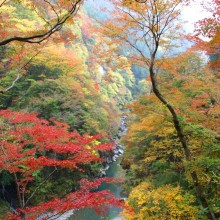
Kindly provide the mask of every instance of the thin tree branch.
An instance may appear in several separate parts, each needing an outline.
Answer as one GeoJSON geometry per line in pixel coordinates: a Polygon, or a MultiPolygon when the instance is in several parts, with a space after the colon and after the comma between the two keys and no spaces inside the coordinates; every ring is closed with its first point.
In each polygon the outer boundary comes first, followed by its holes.
{"type": "Polygon", "coordinates": [[[53,26],[52,28],[51,28],[47,31],[41,34],[31,35],[33,36],[23,37],[17,36],[6,39],[0,42],[0,46],[6,45],[7,44],[13,41],[17,41],[31,43],[40,43],[48,38],[54,33],[60,30],[65,22],[75,13],[75,14],[77,13],[80,6],[80,2],[83,0],[79,0],[74,3],[72,3],[72,7],[68,12],[68,13],[61,18],[57,20],[57,21],[53,26]]]}
{"type": "Polygon", "coordinates": [[[146,0],[135,0],[136,2],[141,3],[146,3],[148,1],[146,0]]]}
{"type": "Polygon", "coordinates": [[[40,53],[42,49],[40,50],[29,59],[27,63],[25,63],[22,67],[18,68],[18,72],[16,77],[14,81],[12,82],[10,86],[3,90],[0,90],[0,93],[4,93],[8,91],[14,87],[14,86],[20,78],[20,74],[21,70],[25,68],[28,64],[30,64],[33,59],[40,53]]]}
{"type": "Polygon", "coordinates": [[[0,5],[1,8],[3,5],[7,0],[4,0],[0,5]]]}
{"type": "Polygon", "coordinates": [[[41,182],[35,189],[29,197],[24,204],[26,206],[30,200],[35,194],[40,187],[54,174],[57,170],[56,166],[55,169],[45,178],[47,179],[43,179],[45,180],[41,182]]]}
{"type": "Polygon", "coordinates": [[[59,16],[54,7],[49,1],[45,0],[44,1],[49,4],[51,8],[56,15],[57,17],[58,22],[60,18],[59,17],[59,16]]]}

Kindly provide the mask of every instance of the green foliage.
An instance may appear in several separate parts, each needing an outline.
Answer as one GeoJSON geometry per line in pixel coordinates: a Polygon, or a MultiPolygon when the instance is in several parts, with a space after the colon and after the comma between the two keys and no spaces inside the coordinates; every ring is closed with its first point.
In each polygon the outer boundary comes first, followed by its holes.
{"type": "Polygon", "coordinates": [[[6,171],[1,171],[0,176],[0,181],[2,185],[3,186],[10,185],[13,181],[13,179],[11,175],[6,171]]]}
{"type": "Polygon", "coordinates": [[[153,162],[151,167],[152,183],[155,187],[160,187],[167,184],[175,184],[177,183],[183,186],[184,186],[184,177],[180,170],[180,172],[176,172],[176,169],[174,168],[172,163],[169,163],[165,161],[157,161],[153,162]]]}
{"type": "Polygon", "coordinates": [[[0,219],[5,219],[6,218],[6,214],[9,210],[10,212],[10,208],[8,203],[3,200],[0,199],[0,219]]]}
{"type": "Polygon", "coordinates": [[[78,181],[83,178],[87,178],[87,175],[80,172],[74,171],[70,171],[66,169],[62,169],[62,171],[58,171],[54,173],[53,177],[47,179],[47,181],[44,181],[45,179],[53,170],[49,168],[45,168],[44,170],[40,171],[34,175],[36,181],[32,184],[30,188],[30,192],[32,192],[43,182],[45,183],[38,189],[36,194],[32,199],[30,204],[32,205],[36,205],[42,202],[42,201],[46,201],[59,197],[63,197],[69,193],[69,192],[77,190],[79,188],[78,181]]]}

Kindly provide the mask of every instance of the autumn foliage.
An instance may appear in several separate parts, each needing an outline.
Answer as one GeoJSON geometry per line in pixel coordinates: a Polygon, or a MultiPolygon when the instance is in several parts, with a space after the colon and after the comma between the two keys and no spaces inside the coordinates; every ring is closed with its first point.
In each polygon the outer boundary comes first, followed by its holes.
{"type": "Polygon", "coordinates": [[[209,64],[212,68],[216,70],[216,73],[219,77],[220,56],[219,58],[220,51],[219,47],[220,43],[220,18],[219,20],[220,14],[220,1],[218,0],[213,0],[209,3],[204,3],[203,6],[205,10],[209,12],[209,17],[201,20],[197,22],[195,26],[196,30],[194,35],[194,39],[196,43],[196,47],[201,49],[206,52],[209,57],[209,64]],[[206,37],[206,40],[201,39],[201,36],[206,37]]]}
{"type": "Polygon", "coordinates": [[[162,219],[171,219],[180,220],[185,219],[192,220],[196,220],[196,216],[198,212],[197,207],[193,206],[194,198],[191,194],[182,194],[180,187],[173,187],[170,185],[163,186],[156,189],[149,183],[145,182],[133,188],[130,194],[129,198],[126,202],[126,204],[130,205],[136,213],[131,213],[125,210],[124,209],[124,214],[127,220],[133,220],[137,219],[142,220],[149,219],[147,220],[162,219]]]}
{"type": "Polygon", "coordinates": [[[75,0],[42,0],[9,1],[1,0],[0,8],[0,110],[0,130],[0,204],[13,211],[8,212],[0,208],[0,216],[13,220],[28,219],[28,220],[56,218],[67,211],[85,208],[92,208],[102,215],[110,206],[129,207],[121,213],[128,220],[172,219],[183,220],[210,219],[215,220],[220,217],[219,195],[219,136],[220,130],[219,85],[219,46],[220,42],[219,15],[220,0],[211,0],[210,4],[204,3],[204,8],[210,12],[210,17],[203,19],[196,24],[194,35],[187,38],[193,41],[193,46],[185,50],[189,45],[184,45],[185,52],[180,52],[178,47],[186,42],[181,19],[182,8],[188,5],[191,0],[123,0],[93,1],[98,5],[106,4],[106,8],[98,13],[91,1],[75,0]],[[129,120],[129,128],[125,137],[126,148],[121,164],[126,171],[125,188],[129,195],[124,205],[107,190],[100,191],[98,187],[104,182],[111,183],[118,181],[111,178],[97,178],[100,168],[107,164],[112,154],[113,144],[108,142],[107,133],[112,138],[117,134],[119,111],[127,105],[130,111],[129,120]],[[202,41],[201,36],[208,38],[208,41],[202,41]]]}
{"type": "MultiPolygon", "coordinates": [[[[192,182],[189,172],[196,171],[199,178],[202,189],[207,193],[206,197],[210,205],[217,214],[219,210],[219,183],[218,167],[219,161],[219,110],[218,91],[219,83],[218,79],[212,71],[203,64],[201,56],[197,53],[190,50],[179,54],[175,57],[163,59],[161,66],[161,71],[158,80],[161,86],[161,90],[168,100],[173,104],[181,122],[181,126],[187,137],[191,152],[192,161],[187,161],[184,157],[184,153],[178,140],[176,132],[173,126],[171,118],[165,106],[160,103],[153,94],[140,97],[138,100],[129,106],[134,114],[125,140],[127,148],[122,164],[128,171],[127,184],[128,189],[131,190],[128,202],[129,205],[137,210],[136,215],[143,219],[153,219],[154,214],[163,216],[164,219],[168,218],[174,214],[174,219],[197,219],[198,216],[205,216],[205,212],[199,213],[196,207],[193,208],[194,211],[189,211],[189,216],[183,216],[188,213],[187,209],[182,216],[181,211],[174,212],[176,204],[172,204],[188,193],[189,198],[193,195],[191,190],[192,182]],[[176,189],[178,192],[172,198],[165,201],[176,189]],[[175,188],[176,186],[181,186],[183,190],[175,188]],[[171,205],[172,209],[168,209],[169,205],[171,205]],[[162,194],[166,191],[163,198],[162,194]],[[148,196],[144,197],[148,192],[148,196]]],[[[131,215],[124,213],[129,219],[133,219],[131,215]]],[[[191,207],[188,203],[187,207],[183,206],[181,210],[191,207]]],[[[195,202],[192,202],[191,206],[195,206],[195,202]]],[[[181,204],[186,204],[183,200],[181,204]]]]}
{"type": "Polygon", "coordinates": [[[15,112],[7,110],[0,111],[1,119],[1,127],[0,170],[8,173],[13,176],[14,182],[16,186],[18,204],[19,204],[18,214],[14,215],[10,214],[8,219],[21,219],[17,216],[28,216],[28,219],[34,219],[41,214],[49,212],[55,212],[59,214],[71,209],[87,207],[92,207],[101,210],[108,205],[121,205],[109,192],[103,191],[90,193],[89,189],[95,189],[104,181],[110,182],[110,179],[100,179],[93,182],[86,180],[80,180],[81,187],[79,191],[73,192],[66,197],[61,199],[58,198],[35,207],[29,207],[32,198],[40,187],[44,183],[58,170],[66,169],[83,171],[80,165],[90,163],[96,161],[101,161],[98,152],[104,151],[108,151],[112,149],[112,143],[106,143],[102,144],[96,140],[101,137],[100,135],[92,136],[86,135],[80,136],[76,131],[70,132],[67,124],[58,122],[54,120],[47,121],[43,119],[39,119],[36,114],[25,113],[21,111],[15,112]],[[48,167],[50,172],[46,178],[34,189],[30,190],[30,185],[34,182],[38,172],[48,167]]]}

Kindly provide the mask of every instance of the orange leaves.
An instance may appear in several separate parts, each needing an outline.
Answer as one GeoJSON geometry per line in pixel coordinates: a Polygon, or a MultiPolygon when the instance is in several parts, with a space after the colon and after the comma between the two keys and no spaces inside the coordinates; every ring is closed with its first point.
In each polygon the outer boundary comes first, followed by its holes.
{"type": "Polygon", "coordinates": [[[99,92],[100,88],[99,89],[99,84],[97,82],[94,84],[94,88],[96,92],[99,92]]]}
{"type": "Polygon", "coordinates": [[[143,131],[149,134],[150,133],[154,133],[155,131],[156,130],[160,128],[161,126],[161,124],[163,120],[163,118],[158,117],[152,113],[153,114],[151,114],[146,118],[145,118],[139,123],[134,126],[133,125],[131,129],[135,131],[135,130],[138,131],[143,131]]]}
{"type": "Polygon", "coordinates": [[[173,39],[175,42],[179,35],[180,26],[177,21],[181,6],[180,5],[188,1],[175,0],[161,1],[154,1],[150,0],[143,3],[139,3],[138,1],[134,1],[112,0],[112,2],[115,6],[114,12],[111,8],[111,19],[106,22],[102,22],[103,28],[100,28],[106,36],[112,39],[112,41],[116,42],[124,47],[130,48],[128,57],[131,58],[132,63],[137,63],[143,66],[149,66],[150,63],[149,60],[155,49],[155,42],[157,41],[159,44],[159,48],[164,52],[168,50],[174,46],[171,42],[173,39]]]}
{"type": "Polygon", "coordinates": [[[210,99],[210,98],[209,94],[199,94],[201,95],[197,95],[192,101],[192,105],[191,103],[192,108],[196,108],[198,109],[202,107],[203,108],[205,108],[209,106],[208,102],[210,99]]]}
{"type": "MultiPolygon", "coordinates": [[[[74,22],[69,18],[75,15],[82,0],[74,1],[64,1],[60,2],[27,0],[28,1],[3,1],[3,2],[0,8],[0,47],[10,43],[10,47],[2,47],[3,55],[0,61],[1,70],[1,76],[3,76],[3,84],[1,90],[5,92],[12,88],[19,78],[21,78],[22,74],[26,73],[26,68],[31,61],[47,46],[51,43],[62,43],[66,45],[70,43],[75,39],[75,35],[70,27],[66,28],[63,27],[65,22],[74,22]]],[[[77,56],[67,55],[68,59],[68,65],[73,66],[76,71],[80,70],[78,63],[79,59],[76,61],[73,59],[77,56]],[[70,62],[69,60],[70,56],[72,58],[70,62]]],[[[61,64],[63,55],[61,55],[59,61],[61,64]]]]}
{"type": "MultiPolygon", "coordinates": [[[[209,72],[207,68],[204,67],[204,61],[202,56],[190,50],[182,53],[175,57],[164,59],[160,62],[161,69],[160,77],[160,81],[164,88],[164,93],[169,94],[169,98],[171,102],[180,107],[188,104],[198,99],[198,97],[207,96],[207,100],[211,98],[212,82],[214,78],[211,72],[209,72]]],[[[159,60],[158,63],[159,66],[159,60]]]]}

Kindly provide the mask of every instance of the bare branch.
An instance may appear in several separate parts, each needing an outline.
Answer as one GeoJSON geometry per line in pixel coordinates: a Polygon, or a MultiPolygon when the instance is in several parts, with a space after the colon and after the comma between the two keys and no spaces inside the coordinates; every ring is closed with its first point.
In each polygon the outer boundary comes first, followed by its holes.
{"type": "Polygon", "coordinates": [[[21,70],[25,68],[28,64],[30,64],[33,59],[42,51],[40,50],[32,56],[24,65],[19,68],[18,67],[18,72],[16,77],[14,81],[12,82],[10,86],[3,90],[0,90],[0,93],[4,93],[8,91],[14,87],[14,86],[20,78],[20,74],[21,70]]]}
{"type": "Polygon", "coordinates": [[[17,76],[15,80],[14,80],[10,86],[3,91],[1,89],[0,93],[2,93],[6,92],[12,88],[13,88],[15,84],[20,78],[20,73],[21,69],[19,68],[17,76]]]}
{"type": "Polygon", "coordinates": [[[37,34],[32,36],[23,37],[17,36],[6,39],[0,42],[0,46],[6,45],[7,44],[13,41],[17,41],[31,43],[40,43],[48,38],[54,33],[60,30],[65,22],[69,19],[72,15],[77,13],[80,6],[80,2],[82,2],[82,0],[78,0],[74,3],[72,3],[72,6],[70,10],[64,16],[57,20],[57,22],[47,31],[41,34],[37,34]]]}
{"type": "Polygon", "coordinates": [[[29,197],[24,204],[26,206],[30,200],[35,194],[40,187],[57,171],[57,167],[55,167],[55,169],[43,180],[45,181],[43,181],[39,184],[38,185],[29,197]]]}
{"type": "Polygon", "coordinates": [[[174,15],[172,19],[171,16],[175,10],[178,5],[176,4],[169,13],[166,19],[164,26],[160,32],[159,35],[162,35],[164,32],[166,28],[172,21],[176,19],[176,18],[174,15]]]}
{"type": "Polygon", "coordinates": [[[136,2],[141,3],[146,3],[148,1],[146,0],[135,0],[136,2]]]}
{"type": "Polygon", "coordinates": [[[44,0],[45,2],[49,4],[53,11],[56,15],[57,17],[58,22],[60,18],[59,17],[59,16],[54,7],[51,3],[46,0],[44,0]]]}
{"type": "Polygon", "coordinates": [[[40,18],[47,24],[52,28],[52,25],[48,22],[50,21],[48,21],[42,16],[40,14],[35,6],[33,6],[33,8],[35,12],[39,17],[40,18]]]}
{"type": "Polygon", "coordinates": [[[0,5],[1,8],[7,0],[4,0],[0,5]]]}

